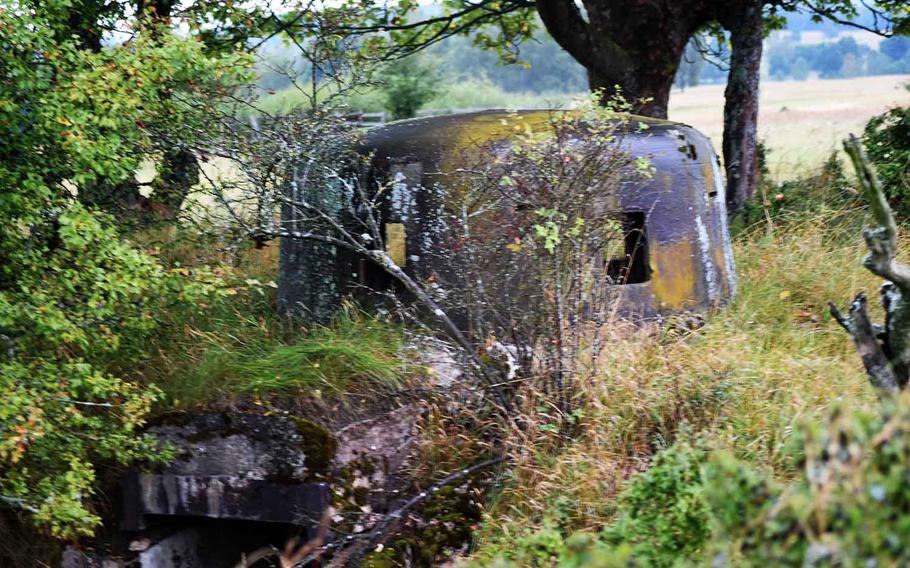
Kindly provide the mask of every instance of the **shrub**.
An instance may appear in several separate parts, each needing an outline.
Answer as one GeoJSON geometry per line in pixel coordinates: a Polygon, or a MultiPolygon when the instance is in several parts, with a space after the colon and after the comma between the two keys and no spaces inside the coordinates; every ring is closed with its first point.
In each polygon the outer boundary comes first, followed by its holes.
{"type": "Polygon", "coordinates": [[[886,195],[897,213],[904,218],[910,215],[910,107],[892,109],[885,113],[871,119],[865,127],[863,141],[871,161],[875,164],[886,195]]]}
{"type": "Polygon", "coordinates": [[[692,557],[699,553],[710,535],[708,513],[702,495],[700,467],[705,455],[703,450],[684,443],[679,443],[657,454],[650,468],[637,476],[619,498],[619,510],[616,522],[605,529],[605,540],[614,546],[626,545],[632,557],[648,566],[661,567],[673,566],[677,559],[692,557]]]}
{"type": "Polygon", "coordinates": [[[910,550],[905,545],[910,529],[910,398],[904,396],[891,416],[882,421],[872,414],[835,409],[827,425],[807,428],[805,445],[805,478],[781,492],[747,466],[732,460],[714,461],[705,474],[706,496],[716,522],[714,566],[902,566],[910,564],[910,550]]]}
{"type": "Polygon", "coordinates": [[[706,452],[680,443],[658,454],[651,469],[637,476],[620,498],[616,521],[605,530],[601,539],[584,532],[565,538],[565,531],[548,522],[536,531],[527,531],[508,543],[497,541],[501,565],[617,567],[622,566],[805,567],[818,566],[904,566],[910,564],[910,550],[906,546],[906,537],[910,532],[910,397],[905,395],[884,421],[872,413],[835,408],[826,424],[807,426],[803,433],[804,476],[788,485],[780,485],[754,466],[725,451],[714,452],[704,465],[706,452]]]}
{"type": "Polygon", "coordinates": [[[91,533],[100,518],[91,503],[98,463],[165,457],[139,431],[161,391],[127,381],[111,372],[112,364],[138,360],[163,308],[176,302],[195,302],[221,289],[210,273],[199,279],[183,269],[168,270],[155,257],[124,242],[109,216],[97,213],[75,199],[91,187],[115,187],[131,178],[142,158],[154,153],[151,125],[172,124],[175,130],[199,124],[200,117],[192,105],[177,104],[167,93],[196,93],[192,87],[232,77],[195,42],[169,37],[156,41],[153,34],[96,52],[79,48],[78,37],[54,33],[64,27],[71,8],[69,1],[47,1],[40,10],[0,10],[0,40],[10,48],[0,51],[4,80],[0,84],[0,268],[0,505],[31,512],[30,519],[53,535],[67,538],[91,533]]]}
{"type": "Polygon", "coordinates": [[[383,81],[382,91],[385,97],[385,106],[394,119],[402,119],[414,117],[420,108],[438,93],[440,80],[435,70],[416,56],[411,56],[394,61],[387,65],[382,76],[383,81]]]}
{"type": "Polygon", "coordinates": [[[33,512],[35,520],[56,535],[89,534],[99,518],[87,505],[94,489],[95,464],[102,460],[124,463],[140,458],[167,457],[154,450],[152,440],[138,433],[160,391],[153,386],[142,386],[114,376],[107,370],[114,360],[123,365],[142,356],[141,344],[158,328],[157,313],[175,301],[195,302],[222,289],[212,280],[192,280],[187,270],[167,270],[152,257],[122,242],[107,216],[89,212],[78,204],[70,204],[58,212],[18,217],[20,223],[0,231],[0,243],[7,251],[0,276],[0,338],[3,342],[0,373],[0,501],[33,512]],[[27,241],[16,233],[21,226],[29,227],[27,241]]]}
{"type": "Polygon", "coordinates": [[[733,227],[734,231],[760,223],[778,225],[790,221],[798,221],[810,214],[827,214],[843,210],[857,203],[858,194],[853,188],[845,173],[842,160],[838,152],[832,152],[818,170],[813,174],[800,179],[789,180],[779,183],[771,183],[768,176],[763,174],[760,190],[756,196],[748,201],[734,220],[733,227]]]}
{"type": "Polygon", "coordinates": [[[565,527],[568,523],[559,513],[559,499],[550,510],[550,515],[537,530],[526,530],[511,538],[498,540],[486,552],[497,556],[487,564],[498,566],[558,566],[562,568],[639,566],[659,568],[675,566],[682,560],[699,557],[710,536],[710,516],[703,497],[701,466],[707,455],[705,450],[685,442],[680,442],[656,454],[651,468],[635,476],[628,487],[618,498],[615,520],[599,534],[588,531],[569,532],[565,527]]]}

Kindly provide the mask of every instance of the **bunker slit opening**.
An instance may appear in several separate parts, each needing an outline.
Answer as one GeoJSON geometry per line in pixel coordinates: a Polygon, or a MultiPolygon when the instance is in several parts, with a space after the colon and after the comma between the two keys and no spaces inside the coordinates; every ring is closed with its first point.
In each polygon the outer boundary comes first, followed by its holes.
{"type": "Polygon", "coordinates": [[[645,219],[645,213],[638,211],[619,212],[613,215],[618,222],[622,232],[621,238],[607,238],[608,249],[605,262],[607,275],[611,284],[621,285],[630,284],[640,284],[650,280],[650,266],[648,254],[648,243],[645,219]],[[614,250],[620,247],[622,250],[614,250]]]}

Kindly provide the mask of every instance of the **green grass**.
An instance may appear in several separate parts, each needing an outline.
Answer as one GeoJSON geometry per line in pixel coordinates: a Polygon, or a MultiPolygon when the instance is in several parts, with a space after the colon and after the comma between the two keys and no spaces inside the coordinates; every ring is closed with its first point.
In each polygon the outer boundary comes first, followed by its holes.
{"type": "Polygon", "coordinates": [[[158,249],[164,262],[181,266],[211,265],[229,294],[202,305],[176,306],[157,315],[163,328],[145,347],[151,355],[141,366],[127,360],[118,366],[117,373],[142,383],[153,383],[162,388],[168,400],[161,407],[220,406],[234,401],[256,397],[283,397],[291,401],[303,397],[339,400],[348,392],[400,388],[416,369],[401,352],[406,329],[388,319],[370,315],[353,305],[345,304],[329,325],[305,325],[287,320],[275,311],[275,297],[279,246],[275,245],[259,249],[249,244],[230,254],[219,252],[218,242],[172,230],[154,230],[132,235],[140,247],[158,249]]]}
{"type": "Polygon", "coordinates": [[[310,327],[295,333],[259,320],[238,318],[239,327],[216,325],[209,331],[195,331],[193,335],[198,342],[195,353],[180,365],[178,369],[161,385],[176,406],[191,406],[229,400],[248,395],[263,397],[274,395],[289,397],[301,396],[337,400],[349,392],[400,388],[409,369],[400,352],[404,337],[402,329],[396,325],[353,310],[346,310],[331,325],[310,327]]]}

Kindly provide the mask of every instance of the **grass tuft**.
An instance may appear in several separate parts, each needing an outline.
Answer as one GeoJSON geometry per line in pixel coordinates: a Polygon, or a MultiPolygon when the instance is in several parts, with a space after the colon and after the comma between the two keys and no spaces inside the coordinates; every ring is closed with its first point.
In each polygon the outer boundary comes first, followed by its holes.
{"type": "Polygon", "coordinates": [[[250,395],[257,397],[273,395],[314,397],[335,400],[350,392],[363,392],[378,388],[398,389],[409,372],[409,364],[400,357],[405,334],[399,326],[348,308],[331,325],[323,326],[314,325],[304,330],[289,330],[286,324],[234,313],[235,319],[231,327],[222,320],[209,331],[193,329],[187,331],[196,341],[193,352],[178,364],[161,384],[175,406],[182,407],[219,403],[250,395]]]}

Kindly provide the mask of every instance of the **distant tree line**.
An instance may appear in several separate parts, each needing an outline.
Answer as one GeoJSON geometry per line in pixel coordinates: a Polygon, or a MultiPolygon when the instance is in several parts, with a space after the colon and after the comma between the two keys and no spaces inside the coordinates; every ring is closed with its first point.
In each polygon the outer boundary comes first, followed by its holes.
{"type": "MultiPolygon", "coordinates": [[[[449,38],[446,42],[434,45],[419,56],[427,63],[432,63],[439,81],[447,82],[483,78],[508,92],[557,93],[580,93],[588,90],[587,76],[584,67],[579,64],[546,33],[539,32],[533,40],[521,45],[518,57],[520,63],[504,64],[497,53],[477,47],[471,38],[460,36],[449,38]]],[[[307,65],[292,46],[286,46],[277,38],[265,44],[261,51],[263,62],[258,65],[258,84],[264,89],[279,90],[291,86],[287,71],[292,68],[299,74],[305,74],[307,65]]]]}
{"type": "Polygon", "coordinates": [[[475,46],[469,37],[454,37],[427,50],[438,59],[444,72],[455,80],[483,76],[507,92],[551,92],[576,93],[588,91],[588,80],[584,67],[578,63],[546,33],[538,32],[533,39],[519,46],[518,57],[520,64],[503,65],[498,54],[475,46]]]}
{"type": "Polygon", "coordinates": [[[769,41],[768,52],[768,69],[771,77],[778,80],[785,79],[805,80],[814,72],[821,78],[845,78],[868,75],[895,74],[910,73],[910,37],[902,36],[895,36],[882,40],[878,51],[859,43],[852,37],[843,37],[836,41],[807,45],[785,40],[769,41]]]}

